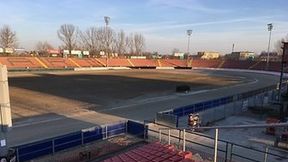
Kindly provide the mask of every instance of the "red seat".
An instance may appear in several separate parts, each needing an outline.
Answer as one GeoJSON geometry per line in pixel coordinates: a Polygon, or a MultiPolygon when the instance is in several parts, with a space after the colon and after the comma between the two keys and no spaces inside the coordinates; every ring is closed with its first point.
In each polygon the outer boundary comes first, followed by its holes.
{"type": "Polygon", "coordinates": [[[178,162],[184,159],[183,157],[179,155],[176,155],[168,159],[175,162],[178,162]]]}
{"type": "Polygon", "coordinates": [[[148,144],[141,147],[136,148],[129,151],[116,156],[109,159],[105,160],[105,162],[136,162],[134,161],[141,162],[181,162],[179,161],[187,162],[194,162],[190,160],[192,157],[192,153],[188,151],[184,151],[186,152],[176,150],[174,146],[172,145],[163,145],[159,143],[151,143],[153,144],[148,144]],[[186,161],[182,160],[187,159],[186,161]]]}
{"type": "Polygon", "coordinates": [[[179,155],[183,157],[184,159],[188,159],[192,158],[192,153],[187,151],[182,151],[178,153],[180,154],[179,155]]]}

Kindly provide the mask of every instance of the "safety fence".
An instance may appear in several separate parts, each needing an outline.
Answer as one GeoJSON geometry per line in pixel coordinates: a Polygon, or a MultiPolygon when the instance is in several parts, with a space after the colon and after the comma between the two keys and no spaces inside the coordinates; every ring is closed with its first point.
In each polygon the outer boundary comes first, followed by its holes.
{"type": "Polygon", "coordinates": [[[122,121],[118,123],[110,124],[109,125],[97,126],[60,136],[31,143],[18,146],[15,147],[17,160],[19,162],[30,160],[42,156],[56,153],[63,150],[87,144],[91,142],[99,140],[103,140],[127,133],[139,137],[143,138],[145,133],[144,130],[144,124],[129,120],[127,121],[122,121]]]}
{"type": "MultiPolygon", "coordinates": [[[[148,141],[153,142],[158,141],[165,144],[171,144],[175,146],[179,149],[183,149],[183,151],[191,151],[194,155],[199,154],[202,158],[207,159],[213,159],[215,151],[215,138],[204,134],[194,132],[190,130],[168,128],[160,129],[149,128],[148,129],[148,141]]],[[[222,139],[218,139],[218,143],[217,152],[218,155],[217,160],[219,162],[257,162],[280,161],[288,161],[288,152],[284,150],[280,150],[270,146],[262,147],[250,147],[238,144],[233,143],[222,139]]]]}
{"type": "MultiPolygon", "coordinates": [[[[247,108],[249,104],[249,98],[254,97],[257,95],[262,94],[260,97],[261,97],[261,103],[262,101],[263,103],[265,95],[268,99],[268,94],[267,94],[269,91],[276,90],[276,86],[272,85],[267,87],[238,94],[220,98],[207,101],[205,101],[181,107],[169,110],[168,111],[158,112],[156,116],[156,121],[157,123],[177,127],[179,126],[179,118],[186,116],[192,113],[198,113],[210,110],[217,108],[223,108],[223,109],[219,110],[217,114],[213,113],[213,118],[210,119],[216,118],[214,120],[218,120],[222,118],[221,111],[223,112],[222,114],[228,113],[224,109],[224,105],[232,104],[232,105],[230,109],[237,106],[235,104],[240,101],[242,102],[240,103],[239,103],[241,108],[247,108]],[[220,114],[218,118],[216,117],[220,114]]],[[[276,95],[270,95],[270,99],[274,99],[276,95]]],[[[232,112],[228,112],[229,114],[234,113],[232,112]]]]}

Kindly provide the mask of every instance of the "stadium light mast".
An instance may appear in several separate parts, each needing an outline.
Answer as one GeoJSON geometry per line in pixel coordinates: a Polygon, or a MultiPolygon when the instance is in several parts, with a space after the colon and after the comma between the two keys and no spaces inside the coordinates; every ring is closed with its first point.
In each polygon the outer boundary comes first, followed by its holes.
{"type": "Polygon", "coordinates": [[[270,23],[268,24],[267,25],[269,33],[268,49],[267,52],[267,58],[266,62],[267,60],[266,68],[268,71],[269,65],[270,54],[270,50],[271,36],[273,28],[273,24],[271,23],[270,23]]]}
{"type": "Polygon", "coordinates": [[[233,53],[235,48],[235,44],[233,42],[232,47],[231,55],[233,53]]]}
{"type": "Polygon", "coordinates": [[[106,53],[106,67],[108,67],[108,58],[109,56],[108,51],[109,45],[108,38],[109,40],[108,35],[108,26],[110,22],[110,17],[108,16],[104,16],[105,26],[105,30],[106,44],[105,55],[106,53]]]}
{"type": "Polygon", "coordinates": [[[192,33],[192,31],[190,28],[188,31],[187,29],[188,41],[187,50],[187,54],[191,53],[190,52],[190,41],[192,33]]]}

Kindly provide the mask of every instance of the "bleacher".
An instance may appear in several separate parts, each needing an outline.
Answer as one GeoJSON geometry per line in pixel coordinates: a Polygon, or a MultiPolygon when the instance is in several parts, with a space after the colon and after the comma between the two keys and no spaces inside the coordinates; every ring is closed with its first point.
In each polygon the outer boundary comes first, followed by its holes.
{"type": "Polygon", "coordinates": [[[160,67],[183,68],[196,68],[194,67],[203,68],[215,68],[238,69],[264,70],[273,71],[280,71],[281,66],[281,62],[270,62],[268,69],[265,61],[247,61],[225,60],[203,60],[199,59],[189,60],[165,59],[136,59],[114,58],[108,58],[110,59],[102,58],[63,58],[41,57],[0,57],[0,64],[7,65],[8,69],[57,69],[70,68],[93,67],[106,67],[108,64],[108,67],[127,67],[134,68],[132,67],[141,68],[153,68],[160,67]]]}
{"type": "Polygon", "coordinates": [[[5,65],[9,68],[11,69],[22,68],[43,68],[43,66],[33,57],[0,57],[0,63],[5,65]]]}
{"type": "Polygon", "coordinates": [[[188,63],[187,65],[187,60],[183,60],[171,59],[165,59],[164,61],[168,63],[169,64],[173,65],[175,67],[187,67],[188,63]]]}
{"type": "Polygon", "coordinates": [[[222,68],[235,69],[250,69],[248,68],[252,66],[257,62],[253,61],[241,61],[231,60],[227,60],[227,62],[226,60],[222,66],[222,68]]]}
{"type": "Polygon", "coordinates": [[[101,67],[104,66],[95,60],[96,59],[90,58],[86,58],[82,59],[78,58],[71,58],[72,62],[73,61],[81,67],[101,67]]]}
{"type": "Polygon", "coordinates": [[[255,70],[263,70],[276,71],[280,71],[281,67],[281,62],[269,62],[268,70],[267,67],[267,63],[265,62],[259,62],[252,68],[250,69],[255,70]]]}
{"type": "Polygon", "coordinates": [[[68,59],[62,58],[48,58],[40,57],[39,60],[49,68],[53,69],[54,68],[70,68],[77,67],[73,62],[68,59]]]}
{"type": "Polygon", "coordinates": [[[176,67],[176,65],[170,63],[162,59],[158,59],[157,62],[157,64],[158,62],[157,67],[176,67]]]}
{"type": "Polygon", "coordinates": [[[165,145],[158,143],[152,143],[145,145],[120,154],[109,158],[103,161],[106,162],[133,162],[135,161],[140,162],[194,162],[192,153],[187,151],[180,151],[176,149],[173,145],[165,145]]]}
{"type": "Polygon", "coordinates": [[[130,59],[131,63],[135,66],[133,67],[157,67],[156,61],[155,60],[147,59],[130,59]]]}
{"type": "Polygon", "coordinates": [[[93,58],[94,60],[98,62],[98,63],[104,67],[107,65],[108,59],[104,58],[93,58]]]}
{"type": "Polygon", "coordinates": [[[198,67],[213,68],[218,68],[221,62],[221,60],[204,60],[198,59],[200,60],[192,60],[191,62],[191,66],[194,67],[198,67]]]}
{"type": "Polygon", "coordinates": [[[279,62],[270,62],[269,65],[269,71],[280,71],[281,69],[281,63],[279,62]]]}
{"type": "Polygon", "coordinates": [[[113,67],[128,67],[132,66],[127,59],[118,59],[110,58],[112,59],[108,59],[108,66],[113,67]]]}

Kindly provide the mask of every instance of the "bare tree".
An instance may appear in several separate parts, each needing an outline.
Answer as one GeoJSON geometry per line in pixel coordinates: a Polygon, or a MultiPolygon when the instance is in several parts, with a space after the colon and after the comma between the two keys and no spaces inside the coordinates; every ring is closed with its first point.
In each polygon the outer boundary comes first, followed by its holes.
{"type": "Polygon", "coordinates": [[[83,48],[88,49],[90,52],[95,53],[101,51],[105,51],[108,57],[112,52],[116,52],[120,55],[124,54],[128,49],[130,52],[130,54],[135,54],[135,52],[140,55],[144,50],[145,44],[145,40],[143,35],[141,34],[130,34],[130,35],[126,37],[126,33],[122,30],[117,33],[111,28],[109,27],[102,27],[98,28],[94,27],[89,27],[86,31],[82,32],[80,32],[81,43],[83,48]]]}
{"type": "Polygon", "coordinates": [[[38,41],[35,47],[36,50],[39,51],[47,51],[49,49],[53,49],[53,46],[49,43],[47,41],[43,42],[39,41],[39,43],[38,41]]]}
{"type": "Polygon", "coordinates": [[[114,30],[109,27],[101,27],[100,29],[99,27],[98,33],[99,37],[98,38],[100,41],[100,46],[101,50],[103,50],[108,54],[112,52],[115,46],[113,43],[115,42],[115,34],[114,30]]]}
{"type": "Polygon", "coordinates": [[[51,49],[53,49],[53,46],[49,43],[47,41],[43,42],[39,41],[35,46],[35,50],[38,51],[39,55],[47,55],[48,54],[48,50],[51,49]]]}
{"type": "Polygon", "coordinates": [[[105,32],[105,36],[106,50],[108,53],[108,54],[114,51],[115,49],[115,43],[114,45],[115,41],[115,34],[114,30],[109,27],[107,28],[106,28],[105,32]]]}
{"type": "Polygon", "coordinates": [[[283,51],[283,48],[282,50],[283,43],[282,42],[288,41],[288,34],[286,37],[279,40],[275,43],[275,51],[279,54],[277,55],[282,55],[283,51]]]}
{"type": "Polygon", "coordinates": [[[133,55],[135,50],[134,49],[135,45],[134,47],[134,36],[135,35],[131,34],[130,35],[126,37],[126,46],[128,47],[129,51],[130,54],[133,55]]]}
{"type": "Polygon", "coordinates": [[[69,54],[71,54],[71,51],[77,47],[77,39],[78,33],[77,29],[74,25],[70,24],[65,24],[61,25],[59,30],[57,32],[59,38],[64,44],[64,48],[67,48],[69,50],[69,54]]]}
{"type": "Polygon", "coordinates": [[[134,40],[135,52],[137,55],[142,55],[143,50],[144,52],[145,43],[145,39],[143,35],[141,34],[137,34],[137,32],[134,36],[134,40]]]}
{"type": "MultiPolygon", "coordinates": [[[[12,31],[11,27],[7,25],[4,25],[0,30],[0,47],[1,45],[4,49],[7,48],[14,48],[18,45],[17,44],[16,32],[12,31]]],[[[4,51],[5,53],[5,50],[4,51]]]]}
{"type": "Polygon", "coordinates": [[[179,53],[181,51],[177,48],[174,48],[172,51],[173,56],[175,53],[179,53]]]}
{"type": "Polygon", "coordinates": [[[125,33],[122,29],[117,35],[117,38],[115,40],[116,46],[116,50],[119,55],[121,55],[125,53],[126,51],[126,46],[125,37],[125,33]]]}
{"type": "Polygon", "coordinates": [[[89,28],[84,32],[80,32],[80,36],[82,43],[83,48],[90,51],[90,52],[94,54],[98,51],[100,50],[101,38],[99,32],[99,30],[95,27],[91,27],[89,28]]]}

